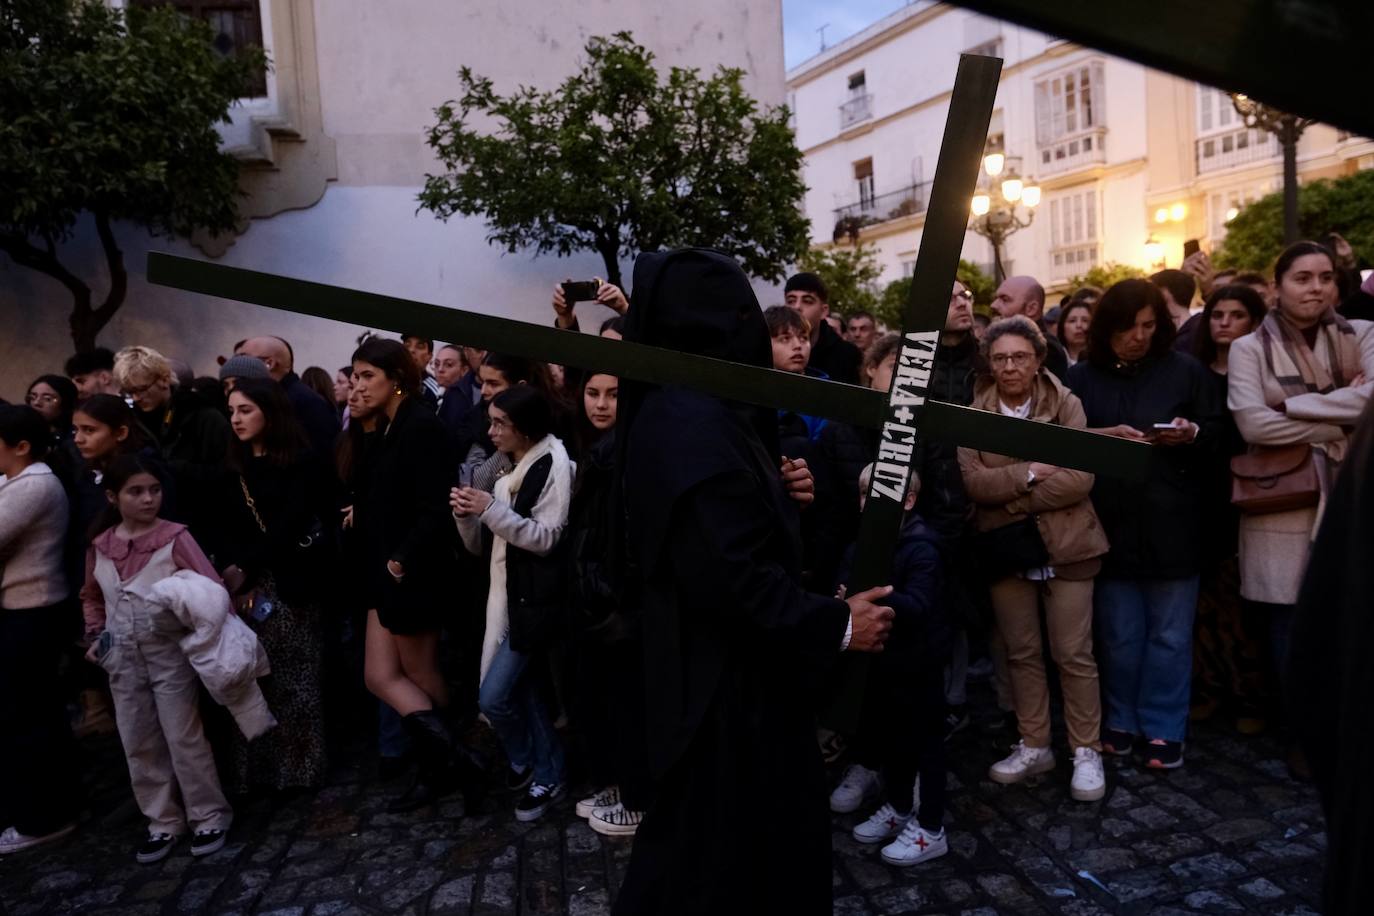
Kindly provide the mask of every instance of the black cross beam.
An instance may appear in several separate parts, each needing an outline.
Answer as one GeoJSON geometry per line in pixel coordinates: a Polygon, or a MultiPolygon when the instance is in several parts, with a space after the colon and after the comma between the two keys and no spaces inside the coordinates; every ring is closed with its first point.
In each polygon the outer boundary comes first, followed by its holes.
{"type": "MultiPolygon", "coordinates": [[[[888,581],[906,491],[922,434],[964,446],[1110,475],[1143,478],[1149,459],[1150,447],[1127,441],[927,400],[926,393],[946,315],[1001,70],[1001,59],[963,54],[959,64],[904,321],[892,388],[885,398],[882,392],[621,341],[616,341],[428,304],[150,252],[147,277],[152,283],[360,325],[400,331],[421,330],[432,337],[653,383],[686,386],[725,398],[864,425],[882,431],[873,477],[862,519],[850,584],[851,594],[888,581]]],[[[844,664],[834,724],[846,729],[856,718],[867,663],[851,656],[844,664]]]]}

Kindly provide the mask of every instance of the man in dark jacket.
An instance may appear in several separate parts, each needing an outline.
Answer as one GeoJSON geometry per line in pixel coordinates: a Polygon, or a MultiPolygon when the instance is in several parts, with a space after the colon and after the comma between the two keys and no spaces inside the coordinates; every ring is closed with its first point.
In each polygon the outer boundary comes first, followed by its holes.
{"type": "Polygon", "coordinates": [[[815,274],[805,272],[794,275],[787,280],[785,287],[785,304],[802,315],[811,328],[811,353],[807,368],[821,371],[830,379],[850,384],[861,384],[859,371],[862,355],[857,347],[841,338],[824,320],[829,314],[828,293],[822,279],[815,274]]]}
{"type": "Polygon", "coordinates": [[[1045,334],[1048,351],[1043,366],[1062,381],[1066,378],[1068,366],[1067,354],[1056,335],[1050,334],[1044,321],[1045,303],[1045,292],[1043,287],[1034,277],[1022,275],[1006,278],[995,292],[992,307],[993,312],[1000,318],[1023,315],[1033,321],[1045,334]]]}
{"type": "Polygon", "coordinates": [[[339,432],[339,419],[334,408],[317,393],[302,382],[293,370],[294,352],[289,343],[278,337],[267,336],[247,339],[236,349],[236,353],[258,358],[266,365],[271,378],[279,383],[292,406],[294,414],[304,430],[314,456],[327,461],[332,460],[334,444],[339,432]]]}
{"type": "MultiPolygon", "coordinates": [[[[799,584],[801,541],[778,471],[776,411],[724,401],[682,388],[633,385],[624,380],[620,395],[621,468],[628,550],[645,646],[649,762],[660,788],[638,834],[615,914],[831,913],[831,850],[824,777],[814,731],[811,689],[817,674],[843,650],[872,651],[884,641],[892,611],[875,606],[890,590],[876,589],[842,600],[805,593],[799,584]],[[739,828],[742,810],[754,822],[768,825],[766,837],[739,828]]],[[[635,298],[627,317],[626,340],[764,367],[772,365],[768,331],[747,278],[732,258],[708,249],[641,254],[635,266],[635,298]]]]}

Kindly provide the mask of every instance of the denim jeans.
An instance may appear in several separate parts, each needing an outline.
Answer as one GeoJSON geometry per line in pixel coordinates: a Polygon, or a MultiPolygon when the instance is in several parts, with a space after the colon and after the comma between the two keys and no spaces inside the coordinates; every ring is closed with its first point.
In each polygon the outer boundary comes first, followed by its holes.
{"type": "Polygon", "coordinates": [[[1151,739],[1185,740],[1189,711],[1194,620],[1199,588],[1199,576],[1189,578],[1164,580],[1098,578],[1094,599],[1095,618],[1106,704],[1103,717],[1106,727],[1151,739]]]}
{"type": "Polygon", "coordinates": [[[522,770],[533,765],[535,782],[548,785],[563,782],[565,766],[564,751],[539,692],[537,683],[529,674],[531,655],[513,651],[507,639],[497,650],[479,690],[479,707],[495,729],[512,766],[522,770]]]}

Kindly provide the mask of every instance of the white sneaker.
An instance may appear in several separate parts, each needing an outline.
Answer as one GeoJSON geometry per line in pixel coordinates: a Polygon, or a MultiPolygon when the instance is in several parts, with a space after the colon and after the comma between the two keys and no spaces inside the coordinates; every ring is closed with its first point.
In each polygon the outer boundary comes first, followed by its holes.
{"type": "Polygon", "coordinates": [[[582,818],[590,818],[599,810],[609,809],[620,803],[619,791],[617,786],[609,786],[594,795],[576,802],[576,815],[582,818]]]}
{"type": "Polygon", "coordinates": [[[903,867],[915,865],[944,855],[949,851],[944,829],[934,833],[926,831],[914,817],[905,827],[895,841],[881,849],[881,858],[890,864],[903,867]]]}
{"type": "Polygon", "coordinates": [[[852,813],[877,796],[881,792],[882,784],[879,773],[857,764],[848,767],[841,781],[831,794],[829,799],[830,809],[836,813],[852,813]]]}
{"type": "Polygon", "coordinates": [[[1080,747],[1074,750],[1073,771],[1070,794],[1072,798],[1079,801],[1094,801],[1103,798],[1105,794],[1105,776],[1101,755],[1090,747],[1080,747]]]}
{"type": "Polygon", "coordinates": [[[643,812],[628,811],[622,804],[618,803],[611,808],[599,810],[589,818],[589,825],[596,833],[607,836],[634,836],[644,816],[643,812]]]}
{"type": "Polygon", "coordinates": [[[874,844],[887,841],[899,835],[911,819],[911,814],[900,814],[889,804],[883,804],[876,813],[853,828],[852,835],[857,842],[868,844],[874,844]]]}
{"type": "Polygon", "coordinates": [[[1047,772],[1055,768],[1055,759],[1052,751],[1048,748],[1032,748],[1025,745],[1024,741],[1019,741],[1008,757],[992,765],[989,771],[989,777],[992,781],[1003,784],[1016,784],[1031,776],[1047,772]]]}
{"type": "Polygon", "coordinates": [[[75,831],[75,823],[64,826],[46,835],[36,836],[22,834],[14,827],[7,827],[0,834],[0,855],[7,855],[59,840],[75,831]]]}

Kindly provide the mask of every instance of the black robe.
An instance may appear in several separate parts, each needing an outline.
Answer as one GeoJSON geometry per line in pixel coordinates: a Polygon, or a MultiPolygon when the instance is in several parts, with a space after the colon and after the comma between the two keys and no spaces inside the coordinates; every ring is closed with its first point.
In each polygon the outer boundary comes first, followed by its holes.
{"type": "Polygon", "coordinates": [[[1300,594],[1291,636],[1287,702],[1291,726],[1309,761],[1327,821],[1328,855],[1323,911],[1329,915],[1374,913],[1374,784],[1369,780],[1368,763],[1374,753],[1374,733],[1369,726],[1369,711],[1374,702],[1374,666],[1369,662],[1374,640],[1374,490],[1374,408],[1373,401],[1364,412],[1327,506],[1300,594]]]}
{"type": "MultiPolygon", "coordinates": [[[[801,543],[795,516],[778,473],[775,412],[733,404],[680,388],[648,389],[622,387],[621,460],[629,551],[643,615],[649,762],[659,785],[655,801],[637,834],[634,851],[614,914],[830,913],[832,868],[826,786],[814,732],[813,705],[817,674],[837,656],[849,617],[845,602],[806,593],[800,586],[801,543]],[[767,828],[741,829],[742,819],[767,828]]],[[[772,364],[767,330],[747,280],[733,260],[716,252],[694,250],[640,256],[635,273],[636,298],[627,317],[626,339],[757,365],[772,364]]]]}

